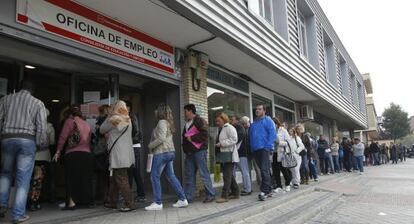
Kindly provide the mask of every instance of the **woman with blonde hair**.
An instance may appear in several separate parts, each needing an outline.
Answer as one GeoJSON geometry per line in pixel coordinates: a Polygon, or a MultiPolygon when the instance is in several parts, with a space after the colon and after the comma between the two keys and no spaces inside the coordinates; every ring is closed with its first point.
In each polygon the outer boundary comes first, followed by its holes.
{"type": "Polygon", "coordinates": [[[226,114],[221,112],[216,117],[216,124],[219,129],[218,135],[217,135],[215,147],[216,147],[216,162],[221,164],[222,168],[223,176],[223,182],[224,182],[222,190],[221,198],[216,201],[218,203],[222,203],[226,202],[230,199],[238,199],[240,194],[240,190],[233,174],[233,171],[235,163],[239,162],[238,149],[237,145],[238,139],[236,128],[229,124],[229,119],[226,114]]]}
{"type": "Polygon", "coordinates": [[[125,201],[125,205],[121,206],[120,212],[126,212],[134,210],[137,208],[132,195],[128,180],[128,170],[134,163],[134,155],[132,149],[132,144],[131,131],[132,133],[131,121],[127,107],[124,101],[117,101],[112,105],[108,116],[99,129],[100,133],[106,135],[108,146],[110,178],[110,183],[108,199],[108,203],[104,204],[106,208],[117,208],[118,197],[120,192],[125,201]]]}
{"type": "Polygon", "coordinates": [[[145,207],[146,211],[163,210],[162,197],[162,193],[160,180],[162,172],[165,170],[165,172],[167,179],[175,191],[179,199],[172,207],[179,208],[188,206],[188,202],[181,184],[175,175],[173,165],[175,154],[175,149],[173,141],[173,135],[176,131],[173,119],[172,111],[169,106],[162,103],[158,105],[157,109],[155,111],[155,116],[158,121],[157,125],[153,131],[151,136],[151,140],[148,147],[153,155],[153,158],[151,170],[151,179],[153,190],[153,203],[149,206],[145,207]]]}

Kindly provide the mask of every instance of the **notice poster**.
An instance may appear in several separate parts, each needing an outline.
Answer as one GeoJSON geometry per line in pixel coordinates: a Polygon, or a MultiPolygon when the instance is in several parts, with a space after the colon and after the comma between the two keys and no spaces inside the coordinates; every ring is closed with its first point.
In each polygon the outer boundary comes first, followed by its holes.
{"type": "Polygon", "coordinates": [[[85,104],[88,103],[98,103],[100,100],[100,92],[98,91],[84,91],[83,94],[83,101],[85,104]]]}

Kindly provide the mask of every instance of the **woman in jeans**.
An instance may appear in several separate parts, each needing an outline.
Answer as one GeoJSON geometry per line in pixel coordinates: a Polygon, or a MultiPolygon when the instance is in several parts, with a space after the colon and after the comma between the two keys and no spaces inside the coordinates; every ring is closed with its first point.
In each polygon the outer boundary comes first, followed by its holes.
{"type": "Polygon", "coordinates": [[[218,135],[216,139],[216,150],[217,156],[221,157],[220,162],[222,166],[223,178],[223,182],[224,182],[222,190],[221,198],[215,202],[220,203],[228,202],[229,199],[238,199],[240,194],[240,190],[233,174],[234,164],[239,162],[239,158],[238,154],[237,145],[238,138],[236,129],[231,125],[229,124],[229,120],[228,116],[224,113],[219,113],[216,117],[216,124],[219,129],[218,135]]]}
{"type": "Polygon", "coordinates": [[[282,162],[283,154],[284,151],[287,146],[287,142],[290,138],[290,137],[288,132],[277,118],[273,118],[273,120],[276,126],[277,130],[277,143],[276,141],[277,149],[273,155],[272,171],[273,173],[272,177],[275,179],[276,184],[276,188],[273,193],[281,193],[284,191],[283,190],[280,173],[282,173],[285,181],[284,183],[285,187],[285,191],[287,192],[291,191],[290,186],[292,176],[290,171],[286,168],[282,166],[282,162]]]}
{"type": "Polygon", "coordinates": [[[62,152],[64,151],[65,155],[64,159],[65,171],[66,201],[64,210],[73,210],[80,205],[89,206],[93,201],[92,191],[93,157],[90,150],[91,134],[91,127],[82,117],[80,107],[76,105],[72,105],[70,108],[70,116],[66,119],[58,140],[57,151],[53,158],[55,162],[60,158],[62,152]],[[76,132],[78,133],[79,141],[69,145],[67,141],[76,132]]]}
{"type": "Polygon", "coordinates": [[[117,101],[112,105],[108,116],[99,129],[100,133],[107,136],[109,159],[109,167],[110,173],[108,202],[104,206],[108,208],[117,208],[119,196],[120,192],[125,202],[125,203],[120,209],[121,212],[126,212],[134,210],[138,207],[134,202],[128,180],[128,170],[134,163],[134,156],[132,148],[132,141],[131,134],[132,130],[130,118],[128,114],[128,110],[124,101],[117,101]]]}
{"type": "Polygon", "coordinates": [[[153,155],[153,158],[151,170],[151,179],[153,190],[153,203],[149,206],[145,207],[146,211],[163,210],[162,197],[162,193],[160,180],[162,172],[165,170],[167,179],[175,191],[179,199],[173,206],[177,208],[188,206],[188,202],[181,184],[175,175],[173,167],[173,163],[175,156],[175,149],[173,141],[173,134],[175,133],[175,129],[172,112],[169,106],[163,104],[159,104],[155,112],[155,116],[158,120],[158,124],[153,131],[148,147],[153,155]]]}
{"type": "Polygon", "coordinates": [[[332,141],[332,142],[330,146],[332,158],[334,166],[334,171],[337,173],[339,173],[340,169],[339,162],[339,147],[340,147],[338,142],[335,136],[334,138],[333,136],[332,141]]]}

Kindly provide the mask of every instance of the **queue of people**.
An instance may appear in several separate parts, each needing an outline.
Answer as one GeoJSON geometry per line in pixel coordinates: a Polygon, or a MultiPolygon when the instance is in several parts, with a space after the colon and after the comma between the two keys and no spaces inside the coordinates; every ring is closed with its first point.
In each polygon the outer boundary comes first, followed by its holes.
{"type": "MultiPolygon", "coordinates": [[[[150,174],[153,198],[151,204],[144,209],[150,211],[163,209],[161,178],[163,172],[177,196],[177,202],[171,205],[176,208],[186,207],[196,199],[196,175],[199,174],[204,188],[205,196],[202,203],[222,203],[252,194],[252,175],[251,170],[255,170],[257,182],[260,186],[258,200],[263,201],[272,195],[297,189],[303,184],[308,185],[311,180],[318,182],[320,176],[346,171],[364,173],[364,161],[372,161],[374,166],[391,161],[405,160],[406,150],[403,146],[392,145],[390,149],[373,142],[366,151],[365,146],[358,138],[351,139],[343,138],[340,144],[335,136],[329,143],[322,134],[317,140],[300,125],[288,129],[288,125],[277,118],[272,118],[266,115],[266,109],[262,104],[255,107],[256,118],[252,123],[248,117],[230,117],[223,112],[216,114],[215,123],[218,129],[214,146],[215,162],[220,165],[223,176],[223,185],[220,197],[216,197],[207,162],[208,155],[209,127],[206,121],[198,115],[195,105],[189,104],[184,107],[185,124],[182,131],[182,149],[185,155],[185,178],[182,185],[176,176],[173,167],[176,151],[173,139],[177,132],[172,109],[167,105],[161,102],[153,113],[157,123],[154,128],[148,145],[149,153],[147,170],[150,174]],[[237,170],[241,171],[243,183],[241,189],[236,181],[237,170]]],[[[8,210],[12,175],[16,178],[16,194],[11,212],[14,223],[20,223],[30,219],[26,213],[26,205],[32,210],[40,209],[39,197],[41,193],[44,176],[53,171],[50,167],[50,162],[59,162],[63,156],[65,172],[66,199],[62,206],[62,210],[74,210],[79,208],[95,206],[94,200],[103,200],[105,208],[118,209],[122,212],[128,212],[139,208],[138,203],[146,202],[145,193],[139,164],[142,139],[137,118],[132,112],[132,103],[120,100],[110,105],[104,105],[99,108],[100,114],[93,129],[84,119],[79,105],[72,105],[58,137],[56,152],[51,159],[51,149],[55,144],[55,132],[52,125],[47,122],[48,112],[42,102],[32,96],[33,85],[24,79],[19,92],[3,97],[0,101],[1,144],[0,203],[0,218],[4,217],[8,210]],[[136,185],[136,198],[132,191],[133,181],[136,185]],[[91,183],[95,174],[96,184],[91,183]]]]}

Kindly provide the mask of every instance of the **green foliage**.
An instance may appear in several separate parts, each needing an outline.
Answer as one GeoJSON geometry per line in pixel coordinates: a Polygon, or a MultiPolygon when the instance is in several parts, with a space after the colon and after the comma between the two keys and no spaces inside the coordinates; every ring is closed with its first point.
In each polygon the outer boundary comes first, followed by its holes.
{"type": "Polygon", "coordinates": [[[386,108],[382,116],[383,116],[384,120],[383,126],[388,134],[392,137],[394,141],[398,139],[400,139],[408,135],[410,131],[409,126],[408,113],[402,110],[401,106],[393,103],[392,104],[391,102],[390,107],[386,108]]]}
{"type": "Polygon", "coordinates": [[[399,141],[397,142],[400,143],[406,146],[411,147],[414,143],[414,134],[410,134],[412,135],[408,135],[403,138],[399,141]]]}

